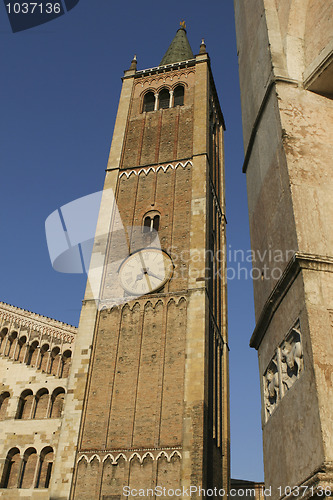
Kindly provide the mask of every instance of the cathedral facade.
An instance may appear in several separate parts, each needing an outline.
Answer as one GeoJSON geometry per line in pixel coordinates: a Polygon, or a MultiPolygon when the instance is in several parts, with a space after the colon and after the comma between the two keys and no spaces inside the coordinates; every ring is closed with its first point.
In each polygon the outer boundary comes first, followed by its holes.
{"type": "Polygon", "coordinates": [[[34,488],[40,494],[35,498],[49,498],[48,494],[54,461],[59,439],[64,411],[64,402],[68,388],[68,380],[77,331],[75,327],[54,320],[4,303],[0,303],[0,369],[1,377],[0,418],[1,440],[0,444],[1,466],[0,496],[7,499],[16,498],[34,498],[34,488]]]}
{"type": "Polygon", "coordinates": [[[87,286],[78,329],[65,325],[56,327],[65,333],[52,336],[47,330],[26,321],[23,331],[15,320],[7,319],[2,326],[2,371],[11,370],[2,393],[1,414],[8,438],[1,444],[1,494],[4,498],[77,499],[118,499],[143,489],[165,488],[162,497],[180,497],[176,492],[190,487],[197,498],[203,496],[199,489],[215,488],[219,498],[228,489],[230,476],[228,349],[226,309],[224,160],[223,143],[224,122],[204,41],[197,55],[193,55],[183,23],[158,67],[137,71],[136,57],[125,72],[111,147],[87,286]],[[19,389],[10,384],[16,372],[21,374],[19,389]]]}

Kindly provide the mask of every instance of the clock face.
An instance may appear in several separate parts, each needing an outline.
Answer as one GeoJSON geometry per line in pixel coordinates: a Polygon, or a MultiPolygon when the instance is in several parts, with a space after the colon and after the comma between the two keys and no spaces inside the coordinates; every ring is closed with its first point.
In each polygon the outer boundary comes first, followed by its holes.
{"type": "Polygon", "coordinates": [[[173,270],[173,266],[171,258],[163,251],[158,249],[148,248],[136,252],[129,256],[120,266],[119,273],[120,282],[125,291],[132,295],[144,295],[159,290],[171,277],[173,270]]]}

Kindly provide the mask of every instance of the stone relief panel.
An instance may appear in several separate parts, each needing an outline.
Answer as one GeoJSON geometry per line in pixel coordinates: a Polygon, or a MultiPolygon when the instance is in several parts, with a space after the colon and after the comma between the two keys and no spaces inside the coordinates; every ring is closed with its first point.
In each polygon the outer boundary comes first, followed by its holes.
{"type": "Polygon", "coordinates": [[[299,319],[288,333],[283,341],[277,349],[264,374],[263,379],[264,404],[265,416],[265,423],[267,421],[283,397],[293,385],[300,375],[303,370],[303,353],[301,333],[299,319]]]}
{"type": "Polygon", "coordinates": [[[303,356],[301,340],[301,335],[298,323],[298,329],[295,325],[285,340],[280,347],[281,359],[281,369],[283,392],[287,392],[297,379],[303,368],[303,356]]]}
{"type": "Polygon", "coordinates": [[[277,356],[274,356],[269,365],[265,373],[264,378],[264,391],[265,403],[266,415],[270,416],[276,407],[278,403],[280,398],[278,366],[277,360],[277,356]]]}

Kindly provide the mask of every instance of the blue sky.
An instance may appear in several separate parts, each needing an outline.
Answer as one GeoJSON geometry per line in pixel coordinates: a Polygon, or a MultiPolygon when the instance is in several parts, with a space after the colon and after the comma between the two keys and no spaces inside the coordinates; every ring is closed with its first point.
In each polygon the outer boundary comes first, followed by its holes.
{"type": "MultiPolygon", "coordinates": [[[[39,27],[12,34],[4,5],[0,4],[1,98],[2,117],[0,138],[1,184],[0,227],[2,238],[0,268],[0,300],[73,324],[77,325],[85,286],[85,276],[56,273],[51,267],[46,244],[44,224],[48,215],[62,205],[102,188],[124,70],[129,68],[133,55],[137,54],[139,70],[158,65],[183,19],[187,25],[187,34],[194,53],[198,53],[201,40],[204,36],[211,60],[214,77],[226,123],[225,143],[226,159],[227,243],[229,254],[240,249],[246,251],[250,249],[245,176],[242,172],[243,150],[237,58],[232,0],[182,1],[171,0],[159,6],[150,0],[119,2],[108,0],[80,0],[79,4],[67,14],[39,27]]],[[[232,477],[262,481],[263,477],[259,382],[256,352],[247,346],[254,326],[253,289],[249,275],[250,263],[241,261],[238,252],[238,262],[230,261],[230,269],[244,268],[239,279],[228,280],[231,410],[232,477]]]]}

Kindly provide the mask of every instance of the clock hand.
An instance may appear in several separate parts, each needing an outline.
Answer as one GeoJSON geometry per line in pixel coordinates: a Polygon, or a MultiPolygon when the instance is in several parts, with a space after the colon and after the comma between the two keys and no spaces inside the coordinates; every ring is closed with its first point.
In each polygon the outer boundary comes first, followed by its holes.
{"type": "Polygon", "coordinates": [[[151,271],[150,271],[148,267],[147,271],[147,275],[148,273],[149,275],[158,279],[161,281],[163,281],[164,278],[157,275],[151,271]]]}
{"type": "Polygon", "coordinates": [[[139,253],[139,257],[141,262],[142,268],[142,270],[146,278],[149,289],[149,293],[150,292],[152,291],[152,287],[147,271],[145,263],[142,255],[140,251],[139,253]]]}

